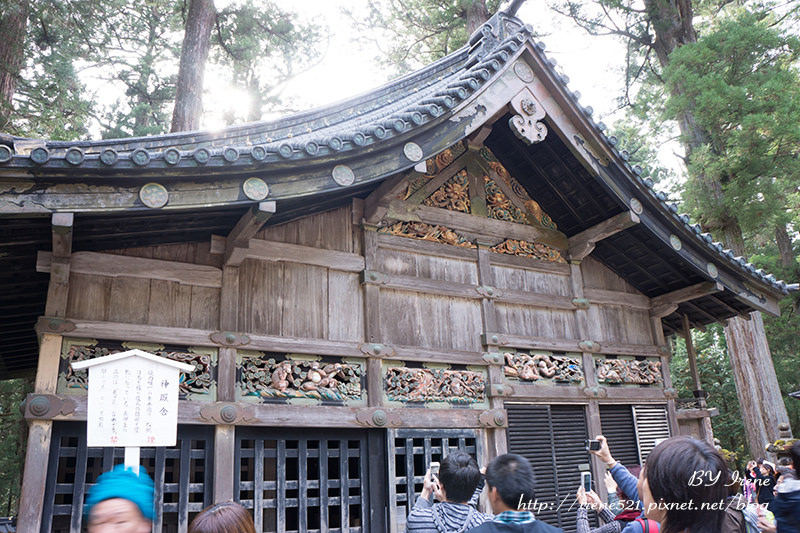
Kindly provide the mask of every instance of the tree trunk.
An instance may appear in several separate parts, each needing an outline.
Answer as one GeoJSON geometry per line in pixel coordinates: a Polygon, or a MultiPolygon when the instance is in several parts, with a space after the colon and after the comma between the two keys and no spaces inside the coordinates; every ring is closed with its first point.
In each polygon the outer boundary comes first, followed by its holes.
{"type": "Polygon", "coordinates": [[[190,0],[180,61],[171,131],[186,131],[199,129],[202,110],[203,81],[205,65],[208,57],[210,45],[210,36],[216,12],[213,0],[190,0]]]}
{"type": "Polygon", "coordinates": [[[470,35],[487,22],[489,18],[489,14],[487,9],[485,0],[472,0],[468,6],[466,15],[467,21],[467,33],[470,35]]]}
{"type": "Polygon", "coordinates": [[[779,438],[778,424],[790,422],[778,383],[764,329],[761,312],[753,312],[749,321],[742,318],[730,319],[728,325],[724,330],[739,399],[749,452],[752,457],[765,456],[765,445],[773,442],[779,438]]]}
{"type": "Polygon", "coordinates": [[[776,240],[780,256],[781,264],[785,269],[790,270],[791,274],[795,275],[795,263],[791,238],[788,233],[785,224],[780,224],[775,227],[776,240]]]}
{"type": "MultiPolygon", "coordinates": [[[[765,444],[776,441],[779,435],[778,424],[788,422],[788,417],[778,384],[770,351],[767,341],[760,312],[753,312],[749,321],[734,317],[724,329],[740,402],[741,413],[747,434],[748,447],[753,456],[763,455],[765,444]]],[[[697,35],[693,25],[693,9],[692,0],[645,0],[647,15],[656,33],[654,50],[662,67],[668,64],[671,53],[681,45],[697,42],[697,35]]],[[[741,228],[737,219],[724,208],[724,185],[712,176],[702,174],[693,176],[718,207],[703,220],[710,231],[723,236],[727,246],[738,255],[744,255],[744,244],[741,228]]],[[[694,150],[708,143],[711,136],[696,121],[690,109],[677,117],[688,159],[694,150]]]]}
{"type": "Polygon", "coordinates": [[[0,33],[3,39],[3,44],[0,48],[0,131],[6,130],[12,114],[12,100],[15,93],[20,71],[24,61],[24,45],[27,27],[27,21],[29,9],[29,0],[5,0],[0,2],[2,9],[0,16],[0,33]]]}

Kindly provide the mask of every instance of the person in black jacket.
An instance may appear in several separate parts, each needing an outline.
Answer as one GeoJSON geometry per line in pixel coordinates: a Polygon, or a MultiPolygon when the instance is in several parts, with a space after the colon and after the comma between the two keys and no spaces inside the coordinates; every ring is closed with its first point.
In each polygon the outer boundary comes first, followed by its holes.
{"type": "Polygon", "coordinates": [[[772,503],[770,508],[775,516],[778,533],[800,533],[800,480],[800,442],[796,442],[792,447],[790,453],[793,463],[793,467],[798,479],[785,479],[776,489],[777,494],[772,503]]]}
{"type": "Polygon", "coordinates": [[[772,501],[774,496],[773,492],[776,484],[776,477],[774,467],[770,462],[761,460],[760,462],[752,461],[748,465],[748,470],[752,473],[755,478],[757,503],[768,506],[772,501]]]}
{"type": "Polygon", "coordinates": [[[530,509],[535,507],[535,477],[530,463],[522,456],[514,454],[505,454],[495,458],[486,469],[485,477],[489,502],[495,515],[494,520],[487,522],[469,531],[473,533],[563,533],[562,529],[556,528],[536,519],[530,509]]]}

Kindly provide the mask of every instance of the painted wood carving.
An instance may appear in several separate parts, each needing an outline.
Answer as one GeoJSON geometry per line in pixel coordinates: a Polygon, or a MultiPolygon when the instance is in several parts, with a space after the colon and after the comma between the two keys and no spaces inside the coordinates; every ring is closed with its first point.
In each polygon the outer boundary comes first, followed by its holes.
{"type": "Polygon", "coordinates": [[[433,207],[437,207],[459,212],[470,213],[470,201],[468,187],[468,175],[466,170],[462,170],[449,180],[441,187],[423,201],[423,204],[433,207]]]}
{"type": "Polygon", "coordinates": [[[405,237],[458,246],[469,248],[476,248],[476,245],[471,242],[466,238],[443,226],[437,225],[431,225],[420,222],[398,222],[392,225],[379,229],[379,233],[405,237]]]}
{"type": "Polygon", "coordinates": [[[73,370],[70,364],[74,362],[85,361],[128,350],[134,347],[144,349],[155,355],[194,366],[194,371],[182,373],[179,389],[180,399],[210,399],[202,397],[214,394],[216,382],[215,356],[210,352],[195,352],[182,347],[162,346],[144,346],[140,344],[122,343],[104,343],[100,346],[94,341],[78,341],[65,339],[62,351],[62,364],[59,377],[59,392],[66,393],[84,393],[88,388],[88,375],[86,370],[73,370]]]}
{"type": "Polygon", "coordinates": [[[579,358],[565,355],[557,355],[546,353],[536,353],[516,352],[505,354],[505,375],[510,378],[516,378],[522,381],[529,381],[533,382],[550,380],[555,382],[574,383],[582,383],[585,378],[579,358]]]}
{"type": "Polygon", "coordinates": [[[618,384],[655,385],[663,382],[660,361],[652,360],[595,359],[596,375],[599,383],[618,384]]]}
{"type": "Polygon", "coordinates": [[[336,359],[324,360],[319,357],[288,354],[259,354],[255,356],[243,357],[239,366],[240,374],[241,393],[243,397],[262,400],[303,398],[315,400],[341,402],[349,400],[361,400],[363,392],[362,383],[363,368],[361,364],[344,362],[336,359]]]}
{"type": "Polygon", "coordinates": [[[556,250],[546,245],[539,243],[530,243],[526,241],[508,239],[503,242],[491,248],[490,251],[498,253],[534,258],[549,262],[564,263],[566,262],[561,254],[556,250]]]}
{"type": "Polygon", "coordinates": [[[485,401],[486,376],[480,372],[468,370],[458,370],[400,367],[393,366],[386,368],[385,376],[385,392],[389,401],[398,402],[417,402],[421,403],[440,402],[455,404],[471,404],[485,401]]]}

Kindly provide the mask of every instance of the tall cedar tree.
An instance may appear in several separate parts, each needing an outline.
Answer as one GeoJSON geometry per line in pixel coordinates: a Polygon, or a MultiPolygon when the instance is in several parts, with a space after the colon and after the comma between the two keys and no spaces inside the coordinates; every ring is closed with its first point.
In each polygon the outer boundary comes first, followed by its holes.
{"type": "MultiPolygon", "coordinates": [[[[644,10],[633,0],[601,0],[592,3],[576,1],[555,6],[556,10],[570,17],[594,35],[613,35],[624,39],[628,49],[628,85],[648,71],[654,73],[653,79],[660,80],[661,71],[669,67],[674,53],[682,47],[696,43],[699,37],[694,24],[694,5],[692,0],[644,0],[644,10]]],[[[761,313],[755,312],[746,317],[729,319],[725,334],[738,391],[741,396],[740,406],[750,452],[755,455],[763,454],[764,446],[779,437],[778,425],[789,421],[774,368],[761,313]]],[[[691,160],[699,161],[700,154],[712,152],[716,156],[720,155],[712,140],[719,135],[715,125],[702,122],[694,105],[673,107],[672,119],[677,122],[689,165],[691,181],[707,201],[702,220],[704,228],[712,233],[738,255],[746,254],[739,213],[725,208],[729,194],[719,176],[701,164],[692,165],[691,160]]],[[[673,99],[684,99],[687,88],[681,79],[665,88],[673,99]]]]}
{"type": "Polygon", "coordinates": [[[210,37],[216,13],[213,0],[190,0],[186,21],[184,38],[180,61],[171,131],[189,131],[199,129],[202,112],[203,79],[210,48],[210,37]]]}

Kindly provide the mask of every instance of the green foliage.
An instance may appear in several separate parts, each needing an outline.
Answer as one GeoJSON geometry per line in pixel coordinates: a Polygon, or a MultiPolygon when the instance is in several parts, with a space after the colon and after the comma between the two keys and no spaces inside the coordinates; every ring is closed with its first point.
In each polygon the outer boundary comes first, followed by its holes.
{"type": "Polygon", "coordinates": [[[648,129],[647,124],[642,122],[633,120],[633,116],[615,122],[611,130],[610,134],[617,137],[619,141],[617,147],[628,152],[629,156],[628,162],[632,165],[639,165],[642,170],[640,175],[642,179],[650,178],[656,183],[674,182],[677,178],[675,171],[665,166],[659,161],[658,148],[655,143],[658,133],[652,129],[648,129]]]}
{"type": "Polygon", "coordinates": [[[212,34],[211,60],[224,68],[233,84],[245,89],[250,97],[250,105],[246,117],[228,113],[225,120],[230,123],[237,119],[260,120],[264,113],[282,102],[281,88],[290,78],[316,64],[320,55],[316,52],[324,36],[319,24],[301,21],[296,14],[280,9],[274,2],[247,0],[230,6],[218,12],[216,24],[212,34]]]}
{"type": "MultiPolygon", "coordinates": [[[[159,134],[169,131],[186,13],[188,2],[181,0],[31,0],[25,47],[25,63],[13,102],[11,121],[4,129],[5,133],[28,137],[68,140],[88,137],[90,125],[98,125],[104,139],[159,134]]],[[[300,22],[296,14],[280,9],[275,3],[240,0],[219,11],[212,37],[211,60],[216,62],[219,77],[247,89],[251,96],[251,112],[246,116],[231,116],[228,121],[260,119],[266,107],[281,101],[280,88],[287,79],[311,65],[319,55],[316,51],[323,37],[318,25],[300,22]]]]}
{"type": "Polygon", "coordinates": [[[704,145],[692,151],[689,163],[690,176],[704,176],[703,180],[689,179],[685,196],[689,205],[707,227],[713,229],[726,213],[733,213],[745,232],[787,223],[790,218],[788,200],[800,183],[800,83],[797,61],[800,56],[800,39],[770,25],[768,14],[743,11],[735,17],[720,20],[695,43],[685,45],[674,51],[663,74],[670,95],[666,109],[668,116],[677,117],[690,111],[699,126],[708,136],[704,145]],[[712,180],[722,184],[724,194],[721,203],[705,192],[704,184],[712,180]]]}
{"type": "Polygon", "coordinates": [[[24,433],[25,422],[22,417],[19,408],[27,393],[32,392],[32,380],[21,379],[0,381],[0,516],[12,516],[16,514],[21,482],[22,469],[25,448],[24,433]]]}
{"type": "MultiPolygon", "coordinates": [[[[362,18],[360,13],[347,11],[357,30],[364,34],[376,34],[370,41],[378,49],[377,60],[385,67],[394,69],[399,75],[422,67],[453,52],[465,44],[469,36],[466,23],[468,10],[473,3],[482,0],[457,0],[450,2],[442,2],[435,0],[370,0],[366,18],[362,18]]],[[[485,0],[487,11],[491,15],[499,9],[502,0],[485,0]]]]}

